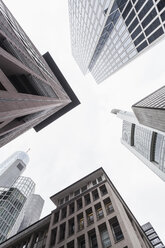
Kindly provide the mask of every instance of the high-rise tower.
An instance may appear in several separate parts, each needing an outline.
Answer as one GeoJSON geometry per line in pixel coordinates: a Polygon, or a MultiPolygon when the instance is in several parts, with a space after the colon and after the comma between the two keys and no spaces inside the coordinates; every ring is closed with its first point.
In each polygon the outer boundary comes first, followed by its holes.
{"type": "Polygon", "coordinates": [[[29,160],[27,153],[21,152],[16,152],[0,165],[0,243],[2,242],[11,236],[15,234],[20,230],[32,224],[39,219],[43,208],[44,200],[38,195],[33,194],[35,189],[35,184],[31,178],[25,177],[20,176],[26,167],[29,160]]]}
{"type": "Polygon", "coordinates": [[[116,189],[103,169],[100,168],[52,196],[51,199],[57,207],[51,214],[31,226],[5,242],[0,247],[4,248],[15,247],[19,248],[26,247],[30,248],[34,247],[51,248],[55,247],[58,248],[109,248],[107,247],[122,248],[152,248],[151,244],[147,238],[143,230],[116,189]]]}
{"type": "Polygon", "coordinates": [[[154,229],[150,222],[145,223],[147,224],[142,225],[142,227],[146,235],[150,241],[154,248],[165,248],[164,244],[163,244],[158,235],[154,229]]]}
{"type": "Polygon", "coordinates": [[[26,166],[27,165],[29,161],[29,157],[27,153],[20,151],[18,152],[16,152],[12,155],[6,160],[2,163],[0,165],[0,186],[5,187],[7,188],[12,186],[13,184],[17,179],[23,172],[25,170],[26,166]]]}
{"type": "Polygon", "coordinates": [[[165,29],[165,0],[93,0],[90,1],[86,0],[68,0],[69,6],[69,11],[71,35],[71,39],[72,53],[81,70],[85,75],[89,70],[97,83],[100,83],[112,74],[152,46],[154,44],[164,37],[165,29]]]}
{"type": "Polygon", "coordinates": [[[132,108],[140,124],[156,129],[161,130],[159,131],[165,132],[165,86],[162,87],[149,95],[141,100],[134,104],[133,104],[132,108]]]}
{"type": "Polygon", "coordinates": [[[156,174],[164,181],[165,181],[165,133],[161,132],[158,130],[147,127],[140,124],[134,114],[130,112],[115,109],[111,111],[113,113],[123,120],[122,134],[121,143],[124,145],[135,155],[146,165],[156,174]]]}
{"type": "Polygon", "coordinates": [[[26,131],[33,127],[37,132],[61,116],[69,111],[80,103],[76,96],[70,87],[49,53],[47,53],[42,56],[33,44],[11,13],[7,8],[4,3],[0,0],[0,147],[4,145],[26,131]]]}

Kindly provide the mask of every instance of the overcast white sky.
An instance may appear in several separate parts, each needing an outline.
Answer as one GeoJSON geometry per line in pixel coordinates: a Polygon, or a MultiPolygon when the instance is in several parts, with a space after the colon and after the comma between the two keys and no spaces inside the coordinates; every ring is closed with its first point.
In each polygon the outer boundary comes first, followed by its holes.
{"type": "Polygon", "coordinates": [[[135,216],[141,225],[150,221],[156,230],[162,240],[165,244],[165,183],[160,179],[122,145],[120,141],[122,126],[122,121],[110,113],[112,108],[118,108],[130,111],[131,105],[155,90],[164,85],[165,79],[164,59],[165,57],[165,40],[163,40],[151,49],[126,66],[101,84],[97,85],[90,74],[83,76],[71,54],[68,12],[68,5],[67,0],[60,1],[50,0],[27,0],[4,0],[6,4],[30,38],[42,54],[49,51],[65,77],[81,102],[81,105],[72,110],[38,133],[33,130],[28,131],[23,135],[11,142],[0,150],[0,158],[1,162],[17,150],[21,150],[25,151],[30,147],[31,149],[29,153],[30,161],[24,174],[22,175],[31,177],[36,184],[36,193],[38,193],[45,199],[45,204],[42,217],[50,213],[54,206],[49,197],[101,166],[103,167],[135,216]]]}

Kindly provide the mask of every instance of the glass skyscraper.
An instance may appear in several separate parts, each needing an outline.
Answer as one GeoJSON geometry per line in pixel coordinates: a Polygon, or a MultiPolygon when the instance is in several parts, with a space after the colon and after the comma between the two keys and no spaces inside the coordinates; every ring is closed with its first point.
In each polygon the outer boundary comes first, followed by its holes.
{"type": "Polygon", "coordinates": [[[163,244],[158,235],[154,229],[150,222],[145,223],[147,224],[142,225],[142,227],[146,235],[150,241],[154,248],[165,248],[164,244],[163,244]]]}
{"type": "Polygon", "coordinates": [[[69,4],[70,27],[71,31],[71,39],[72,53],[81,70],[85,75],[89,70],[97,83],[100,83],[123,66],[136,57],[159,40],[164,37],[165,29],[165,4],[164,0],[90,0],[92,1],[84,0],[68,0],[69,4]]]}
{"type": "Polygon", "coordinates": [[[116,114],[119,117],[123,120],[122,134],[121,143],[124,145],[134,154],[145,164],[156,174],[164,181],[165,181],[165,133],[158,131],[158,130],[147,127],[140,124],[139,123],[136,117],[133,113],[128,112],[119,110],[112,110],[112,113],[116,114]]]}
{"type": "Polygon", "coordinates": [[[29,161],[29,157],[27,153],[20,151],[13,153],[8,159],[7,159],[2,163],[0,165],[0,188],[1,186],[6,187],[11,187],[11,186],[16,180],[23,172],[25,170],[26,166],[27,165],[29,161]]]}
{"type": "Polygon", "coordinates": [[[22,225],[22,229],[27,227],[27,226],[32,224],[39,219],[43,206],[44,201],[40,196],[36,198],[34,194],[33,195],[35,188],[35,184],[31,178],[25,177],[20,176],[26,167],[26,165],[29,161],[29,158],[26,152],[16,152],[6,160],[0,165],[0,243],[18,232],[22,225]],[[35,199],[37,199],[37,207],[36,209],[28,207],[30,206],[36,205],[35,199]],[[27,218],[29,218],[29,222],[24,222],[27,218]]]}

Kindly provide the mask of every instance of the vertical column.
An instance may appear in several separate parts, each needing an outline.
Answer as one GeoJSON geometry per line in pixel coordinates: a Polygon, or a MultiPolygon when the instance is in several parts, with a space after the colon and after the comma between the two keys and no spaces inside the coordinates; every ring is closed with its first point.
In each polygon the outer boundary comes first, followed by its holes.
{"type": "Polygon", "coordinates": [[[113,235],[112,234],[112,230],[111,230],[109,221],[106,219],[106,225],[109,236],[110,240],[112,245],[115,244],[113,235]]]}
{"type": "Polygon", "coordinates": [[[30,238],[30,240],[27,246],[27,248],[32,248],[33,246],[34,233],[33,233],[30,238]]]}
{"type": "Polygon", "coordinates": [[[52,213],[51,216],[50,222],[47,235],[46,243],[45,248],[49,248],[50,247],[51,233],[51,228],[53,224],[54,217],[54,213],[52,213]]]}
{"type": "MultiPolygon", "coordinates": [[[[88,234],[86,231],[84,235],[85,235],[85,247],[89,248],[90,246],[88,234]]],[[[76,248],[77,248],[77,247],[76,246],[76,248]]]]}
{"type": "Polygon", "coordinates": [[[100,248],[102,247],[102,243],[100,237],[100,233],[98,229],[98,226],[95,226],[96,237],[98,246],[100,248]]]}

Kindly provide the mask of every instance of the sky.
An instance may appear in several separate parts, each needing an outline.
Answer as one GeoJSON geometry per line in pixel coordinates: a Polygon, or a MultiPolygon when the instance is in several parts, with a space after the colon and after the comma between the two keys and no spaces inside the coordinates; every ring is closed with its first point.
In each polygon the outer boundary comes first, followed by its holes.
{"type": "Polygon", "coordinates": [[[49,197],[102,166],[141,225],[149,221],[153,226],[164,243],[165,243],[165,226],[164,222],[165,198],[165,183],[156,175],[151,171],[125,147],[120,142],[122,127],[122,121],[114,115],[109,112],[114,108],[131,111],[131,106],[138,101],[152,92],[164,85],[165,77],[164,63],[165,53],[165,38],[156,45],[124,67],[99,85],[98,86],[90,74],[83,75],[71,54],[68,9],[68,4],[67,0],[60,1],[48,0],[30,0],[26,1],[18,0],[4,0],[5,3],[42,55],[48,50],[60,69],[75,93],[81,102],[81,104],[39,132],[37,133],[32,129],[14,140],[0,149],[0,162],[2,162],[9,156],[16,151],[27,151],[30,147],[29,155],[30,161],[23,176],[27,176],[32,178],[36,184],[36,193],[41,195],[45,201],[42,217],[50,213],[55,207],[49,197]]]}

